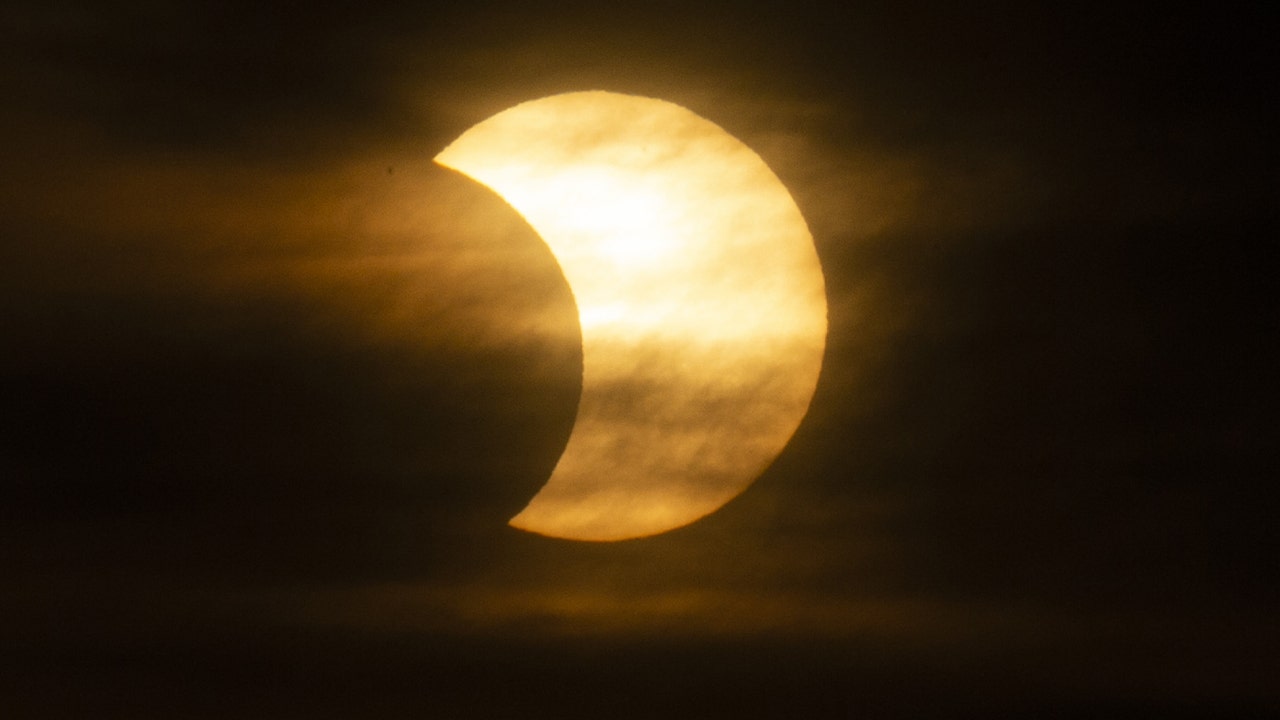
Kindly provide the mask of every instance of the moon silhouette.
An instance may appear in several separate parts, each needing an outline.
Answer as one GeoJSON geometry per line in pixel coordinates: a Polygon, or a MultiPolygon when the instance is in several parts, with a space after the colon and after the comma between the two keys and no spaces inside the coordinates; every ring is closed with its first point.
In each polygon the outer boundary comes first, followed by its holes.
{"type": "Polygon", "coordinates": [[[680,106],[655,99],[592,90],[558,95],[519,104],[473,126],[434,159],[489,187],[519,212],[548,245],[564,273],[577,305],[582,336],[583,382],[576,420],[564,450],[546,485],[509,524],[532,533],[577,540],[610,541],[649,536],[684,526],[719,509],[755,481],[786,446],[807,411],[817,383],[828,328],[823,275],[808,227],[787,189],[757,154],[717,125],[680,106]]]}

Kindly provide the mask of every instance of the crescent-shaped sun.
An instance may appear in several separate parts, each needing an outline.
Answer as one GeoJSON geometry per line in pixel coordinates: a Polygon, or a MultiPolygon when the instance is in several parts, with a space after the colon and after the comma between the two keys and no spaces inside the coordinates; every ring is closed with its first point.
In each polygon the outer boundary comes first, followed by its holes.
{"type": "Polygon", "coordinates": [[[492,188],[524,217],[548,245],[560,265],[577,303],[583,341],[583,387],[575,425],[548,483],[510,524],[543,535],[580,540],[621,540],[666,532],[714,512],[750,485],[781,452],[804,417],[816,387],[827,329],[823,276],[810,233],[791,195],[759,156],[720,127],[682,107],[661,100],[598,91],[563,94],[523,103],[473,126],[434,159],[492,188]]]}

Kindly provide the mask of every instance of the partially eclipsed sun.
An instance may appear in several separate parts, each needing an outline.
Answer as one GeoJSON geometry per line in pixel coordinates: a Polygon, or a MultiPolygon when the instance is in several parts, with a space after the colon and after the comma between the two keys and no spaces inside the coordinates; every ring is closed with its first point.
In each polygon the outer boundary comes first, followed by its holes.
{"type": "Polygon", "coordinates": [[[580,540],[610,541],[653,535],[686,525],[717,510],[751,484],[785,447],[807,410],[818,379],[827,327],[823,276],[810,234],[788,190],[753,151],[716,125],[679,106],[659,100],[604,92],[561,94],[521,104],[478,123],[434,159],[492,188],[521,214],[549,246],[564,273],[577,303],[583,342],[583,387],[574,428],[548,483],[509,524],[538,534],[580,540]]]}

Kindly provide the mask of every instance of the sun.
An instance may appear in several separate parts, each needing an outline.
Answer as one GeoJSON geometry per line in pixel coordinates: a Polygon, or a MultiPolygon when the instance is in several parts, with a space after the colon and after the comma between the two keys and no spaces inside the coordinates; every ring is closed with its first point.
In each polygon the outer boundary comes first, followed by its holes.
{"type": "Polygon", "coordinates": [[[516,106],[472,127],[435,158],[493,189],[523,216],[547,244],[562,269],[577,303],[583,343],[583,390],[573,431],[552,477],[511,525],[540,534],[583,540],[617,540],[651,535],[685,525],[718,509],[752,483],[784,448],[806,412],[817,382],[827,329],[823,275],[807,225],[786,188],[755,153],[720,127],[682,107],[660,100],[603,92],[556,95],[516,106]]]}

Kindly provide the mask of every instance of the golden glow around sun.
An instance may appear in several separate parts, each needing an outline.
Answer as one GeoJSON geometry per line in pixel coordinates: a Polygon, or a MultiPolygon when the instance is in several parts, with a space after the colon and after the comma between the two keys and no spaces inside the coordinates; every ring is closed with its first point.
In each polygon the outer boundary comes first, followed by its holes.
{"type": "Polygon", "coordinates": [[[472,127],[435,159],[489,186],[520,212],[550,247],[565,275],[577,303],[583,337],[583,391],[572,435],[547,485],[510,524],[540,534],[583,540],[618,540],[660,533],[687,524],[716,510],[751,484],[785,446],[804,415],[816,385],[826,335],[826,306],[822,274],[807,226],[784,186],[755,153],[716,125],[679,106],[658,100],[603,92],[583,92],[554,96],[518,105],[472,127]]]}

